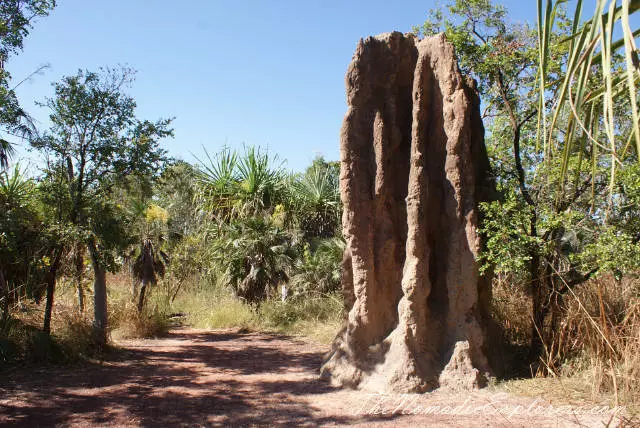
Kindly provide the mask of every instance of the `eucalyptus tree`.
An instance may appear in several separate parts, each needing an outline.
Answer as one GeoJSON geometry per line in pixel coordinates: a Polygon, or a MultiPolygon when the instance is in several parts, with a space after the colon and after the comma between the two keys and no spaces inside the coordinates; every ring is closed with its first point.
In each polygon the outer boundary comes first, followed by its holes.
{"type": "MultiPolygon", "coordinates": [[[[47,16],[56,5],[56,0],[1,0],[0,5],[0,127],[5,133],[19,137],[30,136],[35,130],[27,112],[20,107],[15,91],[15,87],[11,86],[11,76],[4,66],[9,58],[22,50],[24,38],[28,35],[34,21],[41,17],[47,16]]],[[[14,151],[12,144],[0,134],[0,169],[6,168],[10,157],[14,151]]]]}
{"type": "MultiPolygon", "coordinates": [[[[134,182],[143,183],[153,179],[158,175],[166,160],[166,153],[159,145],[159,140],[172,135],[171,119],[161,119],[155,122],[141,121],[135,115],[136,102],[124,92],[133,83],[134,71],[128,68],[102,69],[98,72],[80,71],[54,84],[55,96],[42,104],[50,109],[51,128],[41,136],[31,141],[32,146],[46,156],[47,165],[45,174],[53,178],[50,182],[58,185],[53,202],[61,222],[67,224],[73,230],[74,244],[88,250],[94,275],[94,327],[99,341],[106,342],[107,318],[106,271],[116,269],[114,256],[116,251],[124,249],[130,242],[129,226],[124,208],[113,200],[114,190],[134,182]]],[[[62,242],[55,253],[60,254],[66,249],[62,242]]],[[[76,257],[83,257],[83,251],[76,251],[76,257]]]]}

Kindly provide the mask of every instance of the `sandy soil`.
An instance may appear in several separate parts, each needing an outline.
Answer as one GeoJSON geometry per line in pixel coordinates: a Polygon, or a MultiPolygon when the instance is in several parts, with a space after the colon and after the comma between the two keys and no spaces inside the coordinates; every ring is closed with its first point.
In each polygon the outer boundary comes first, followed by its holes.
{"type": "Polygon", "coordinates": [[[318,369],[327,346],[300,339],[268,334],[177,329],[164,339],[119,342],[124,349],[115,359],[77,366],[30,369],[23,368],[0,372],[0,424],[26,426],[256,426],[337,426],[344,425],[367,426],[510,426],[599,426],[620,424],[616,417],[578,414],[579,410],[562,408],[553,403],[508,395],[486,390],[468,394],[441,391],[420,395],[379,396],[357,391],[336,389],[317,379],[318,369]]]}

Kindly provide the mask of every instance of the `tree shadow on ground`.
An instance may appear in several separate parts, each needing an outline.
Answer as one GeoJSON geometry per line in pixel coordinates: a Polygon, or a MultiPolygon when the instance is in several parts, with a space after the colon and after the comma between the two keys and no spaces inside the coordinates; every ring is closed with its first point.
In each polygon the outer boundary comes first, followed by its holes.
{"type": "Polygon", "coordinates": [[[22,369],[0,375],[0,424],[14,424],[24,426],[43,426],[76,424],[161,425],[302,425],[309,426],[363,422],[363,418],[321,416],[321,410],[314,407],[310,395],[330,393],[336,390],[314,376],[322,361],[322,351],[279,335],[244,334],[179,330],[158,341],[142,341],[102,362],[85,363],[77,366],[22,369]]]}

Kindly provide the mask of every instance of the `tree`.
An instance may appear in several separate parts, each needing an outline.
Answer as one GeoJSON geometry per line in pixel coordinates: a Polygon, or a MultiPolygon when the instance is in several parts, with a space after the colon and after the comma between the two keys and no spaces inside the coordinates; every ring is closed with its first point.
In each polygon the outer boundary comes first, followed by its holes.
{"type": "Polygon", "coordinates": [[[194,166],[184,161],[175,161],[163,170],[162,174],[157,182],[154,192],[154,199],[158,205],[165,208],[168,213],[168,231],[170,244],[177,244],[183,238],[189,235],[197,229],[200,218],[195,200],[196,194],[196,178],[197,172],[194,166]]]}
{"type": "Polygon", "coordinates": [[[640,0],[623,0],[619,7],[616,1],[596,0],[594,13],[583,21],[583,1],[578,1],[575,5],[568,41],[567,61],[557,77],[549,76],[549,65],[553,60],[554,31],[564,23],[558,17],[565,0],[538,0],[538,7],[539,117],[539,136],[544,146],[545,159],[549,160],[561,153],[563,165],[560,186],[563,187],[567,177],[571,172],[568,167],[572,158],[580,157],[580,153],[584,146],[591,146],[595,157],[599,152],[609,157],[609,209],[614,199],[616,171],[630,160],[640,161],[640,117],[637,100],[637,82],[640,75],[640,63],[634,39],[640,35],[640,29],[633,29],[630,24],[630,15],[640,10],[640,0]],[[558,89],[552,93],[548,89],[549,84],[555,84],[558,89]],[[622,38],[614,39],[619,28],[622,38]],[[635,141],[636,153],[630,150],[635,141]],[[600,79],[593,79],[596,73],[600,75],[600,79]],[[553,103],[546,102],[549,97],[553,103]]]}
{"type": "MultiPolygon", "coordinates": [[[[3,0],[0,4],[0,129],[4,129],[5,132],[19,137],[29,136],[33,133],[34,128],[28,115],[19,105],[14,89],[10,86],[11,76],[5,69],[5,65],[10,56],[22,50],[24,38],[28,35],[34,21],[40,17],[47,16],[56,5],[56,0],[3,0]]],[[[13,145],[0,134],[0,169],[7,167],[9,158],[13,152],[13,145]]]]}
{"type": "Polygon", "coordinates": [[[217,235],[212,241],[211,249],[212,258],[221,269],[224,282],[231,287],[235,294],[250,304],[258,305],[264,300],[275,290],[277,285],[288,280],[288,273],[293,264],[296,254],[291,235],[273,223],[269,217],[261,216],[235,219],[228,224],[219,224],[217,231],[217,235]]]}
{"type": "Polygon", "coordinates": [[[157,283],[157,279],[164,276],[169,258],[161,248],[161,244],[165,241],[168,217],[167,211],[157,205],[138,200],[133,202],[135,222],[138,226],[137,236],[139,241],[129,256],[132,264],[132,272],[136,280],[142,284],[138,295],[135,285],[133,291],[133,297],[138,299],[137,307],[140,314],[142,312],[148,287],[157,283]]]}
{"type": "Polygon", "coordinates": [[[270,213],[280,204],[286,202],[286,174],[282,164],[278,158],[259,148],[248,146],[241,154],[226,148],[211,158],[207,153],[208,163],[200,162],[200,169],[197,179],[197,198],[201,209],[223,221],[228,221],[235,218],[270,213]]]}
{"type": "Polygon", "coordinates": [[[57,185],[54,202],[60,221],[72,227],[75,242],[88,250],[94,274],[94,327],[99,341],[106,342],[107,325],[106,270],[116,270],[114,254],[128,245],[130,240],[124,209],[112,199],[115,189],[135,183],[147,183],[157,177],[166,160],[165,151],[159,147],[158,140],[172,135],[169,118],[151,122],[138,120],[135,115],[136,102],[123,92],[133,81],[134,72],[126,68],[116,69],[101,69],[98,73],[80,70],[76,75],[64,77],[62,81],[54,84],[55,96],[42,104],[51,110],[50,118],[52,126],[44,135],[32,141],[32,146],[47,156],[46,174],[52,184],[57,185]]]}
{"type": "Polygon", "coordinates": [[[1,320],[6,321],[9,314],[9,306],[12,292],[21,287],[27,293],[37,293],[37,289],[44,277],[48,240],[43,216],[38,207],[37,196],[38,190],[33,180],[26,178],[19,165],[16,165],[11,173],[7,171],[0,171],[0,308],[2,312],[1,320]]]}
{"type": "MultiPolygon", "coordinates": [[[[520,282],[526,284],[532,299],[530,359],[536,362],[558,321],[562,298],[570,289],[596,274],[599,268],[596,258],[589,256],[586,250],[604,227],[602,214],[605,210],[606,170],[611,167],[611,163],[599,156],[594,144],[590,144],[585,132],[569,132],[555,131],[554,151],[573,155],[572,161],[562,156],[547,156],[548,147],[539,143],[538,116],[547,121],[551,102],[540,104],[539,70],[545,68],[545,94],[557,94],[563,90],[563,79],[572,55],[572,29],[576,29],[560,7],[555,8],[553,14],[555,26],[544,34],[547,42],[545,63],[541,66],[536,29],[507,22],[505,9],[487,0],[455,1],[448,2],[445,13],[439,9],[418,31],[428,35],[443,30],[456,49],[462,69],[476,78],[485,109],[484,119],[488,129],[487,146],[500,193],[499,201],[483,205],[483,232],[486,238],[486,249],[483,256],[487,267],[514,274],[520,282]],[[566,179],[567,171],[571,171],[571,180],[566,179]]],[[[566,109],[554,119],[557,126],[572,122],[570,114],[566,109]]],[[[600,91],[598,78],[585,82],[584,90],[600,91]]],[[[628,136],[631,124],[622,120],[616,125],[621,134],[628,136]]],[[[594,131],[595,138],[605,137],[602,132],[594,131]]],[[[594,71],[601,71],[602,65],[593,64],[594,71]]],[[[625,110],[624,103],[617,103],[617,109],[625,110]]]]}
{"type": "Polygon", "coordinates": [[[293,209],[306,239],[317,237],[329,238],[339,234],[339,230],[341,215],[341,208],[339,190],[339,162],[326,162],[323,158],[317,157],[304,173],[297,176],[293,180],[291,192],[293,209]]]}

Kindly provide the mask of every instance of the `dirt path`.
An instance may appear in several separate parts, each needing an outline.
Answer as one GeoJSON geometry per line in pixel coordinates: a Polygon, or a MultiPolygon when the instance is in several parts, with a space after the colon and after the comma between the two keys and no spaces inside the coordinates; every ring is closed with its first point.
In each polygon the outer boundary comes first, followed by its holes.
{"type": "Polygon", "coordinates": [[[258,425],[317,426],[321,425],[408,426],[601,426],[608,418],[572,414],[552,415],[541,410],[546,403],[484,391],[468,394],[438,392],[416,396],[374,396],[362,392],[334,389],[317,379],[317,371],[327,347],[299,339],[267,334],[178,329],[164,339],[121,342],[126,351],[115,360],[73,367],[31,370],[23,369],[0,373],[0,424],[27,426],[75,425],[88,426],[247,426],[258,425]],[[543,415],[532,415],[532,410],[538,409],[543,415]]]}

